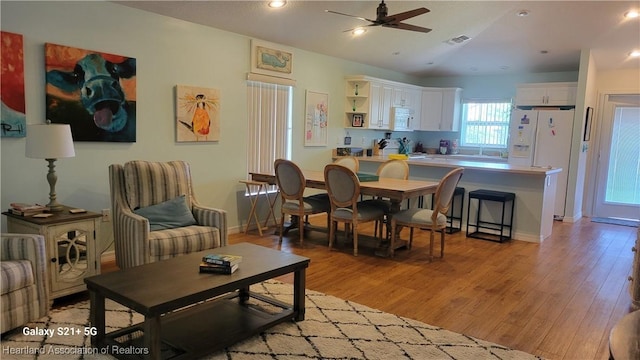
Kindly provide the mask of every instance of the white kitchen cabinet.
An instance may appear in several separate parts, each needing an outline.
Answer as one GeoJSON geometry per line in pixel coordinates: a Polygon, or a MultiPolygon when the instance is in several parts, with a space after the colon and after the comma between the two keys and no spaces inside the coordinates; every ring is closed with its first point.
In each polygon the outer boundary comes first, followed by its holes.
{"type": "Polygon", "coordinates": [[[575,106],[576,102],[577,83],[571,82],[558,82],[556,83],[542,83],[518,84],[516,91],[516,106],[575,106]]]}
{"type": "Polygon", "coordinates": [[[428,131],[459,131],[461,99],[462,89],[458,88],[426,88],[422,90],[421,107],[421,120],[419,130],[428,131]]]}
{"type": "Polygon", "coordinates": [[[371,129],[391,130],[391,112],[393,92],[392,86],[381,82],[372,82],[370,84],[370,100],[371,108],[368,125],[366,126],[371,129]]]}
{"type": "Polygon", "coordinates": [[[460,118],[462,89],[458,88],[446,88],[442,90],[443,94],[442,113],[440,128],[441,131],[460,131],[460,118]]]}
{"type": "Polygon", "coordinates": [[[431,131],[439,131],[442,114],[443,92],[439,89],[423,89],[421,96],[421,121],[418,130],[431,131]]]}

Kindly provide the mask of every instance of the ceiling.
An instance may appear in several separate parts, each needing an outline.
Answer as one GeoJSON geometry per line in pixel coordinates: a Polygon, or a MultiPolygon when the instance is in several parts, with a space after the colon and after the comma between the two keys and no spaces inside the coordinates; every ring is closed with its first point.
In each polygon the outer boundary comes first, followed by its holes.
{"type": "Polygon", "coordinates": [[[640,50],[640,18],[625,19],[623,14],[631,9],[640,10],[639,1],[385,1],[390,15],[420,7],[429,8],[430,12],[404,22],[433,29],[427,33],[371,26],[364,35],[356,37],[345,30],[368,24],[360,19],[324,12],[330,10],[375,19],[379,1],[322,1],[290,0],[283,9],[270,9],[265,1],[114,1],[120,4],[248,36],[254,38],[388,69],[415,76],[453,76],[515,74],[537,72],[578,71],[581,49],[591,49],[598,70],[640,68],[640,58],[630,59],[628,55],[632,50],[640,50]],[[470,40],[450,46],[446,41],[461,35],[469,36],[470,40]],[[529,16],[516,16],[520,10],[528,10],[529,16]]]}

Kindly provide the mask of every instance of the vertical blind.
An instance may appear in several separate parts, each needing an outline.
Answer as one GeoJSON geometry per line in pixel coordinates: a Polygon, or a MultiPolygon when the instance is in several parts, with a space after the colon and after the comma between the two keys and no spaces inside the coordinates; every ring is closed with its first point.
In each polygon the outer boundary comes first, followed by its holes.
{"type": "Polygon", "coordinates": [[[290,158],[289,150],[290,138],[290,107],[292,87],[255,81],[248,81],[247,89],[248,109],[248,134],[247,138],[248,148],[248,172],[254,172],[270,174],[274,173],[274,161],[279,158],[290,158]]]}

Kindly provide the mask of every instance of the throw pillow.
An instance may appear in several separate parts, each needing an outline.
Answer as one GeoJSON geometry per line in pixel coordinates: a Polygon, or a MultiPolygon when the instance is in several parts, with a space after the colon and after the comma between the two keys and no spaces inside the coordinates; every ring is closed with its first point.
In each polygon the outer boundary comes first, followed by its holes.
{"type": "Polygon", "coordinates": [[[198,224],[196,221],[187,205],[185,195],[182,195],[175,198],[158,204],[136,209],[133,212],[148,219],[150,223],[150,230],[153,231],[174,228],[198,224]]]}

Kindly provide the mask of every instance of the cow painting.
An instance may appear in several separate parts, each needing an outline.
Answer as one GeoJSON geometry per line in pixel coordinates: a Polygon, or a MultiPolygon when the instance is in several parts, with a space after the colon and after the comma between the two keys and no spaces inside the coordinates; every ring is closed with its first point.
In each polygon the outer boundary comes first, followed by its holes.
{"type": "Polygon", "coordinates": [[[136,59],[132,58],[52,44],[45,44],[46,62],[46,75],[47,89],[46,93],[47,111],[47,118],[54,123],[70,124],[74,140],[83,141],[136,142],[136,85],[135,81],[136,71],[136,59]]]}

